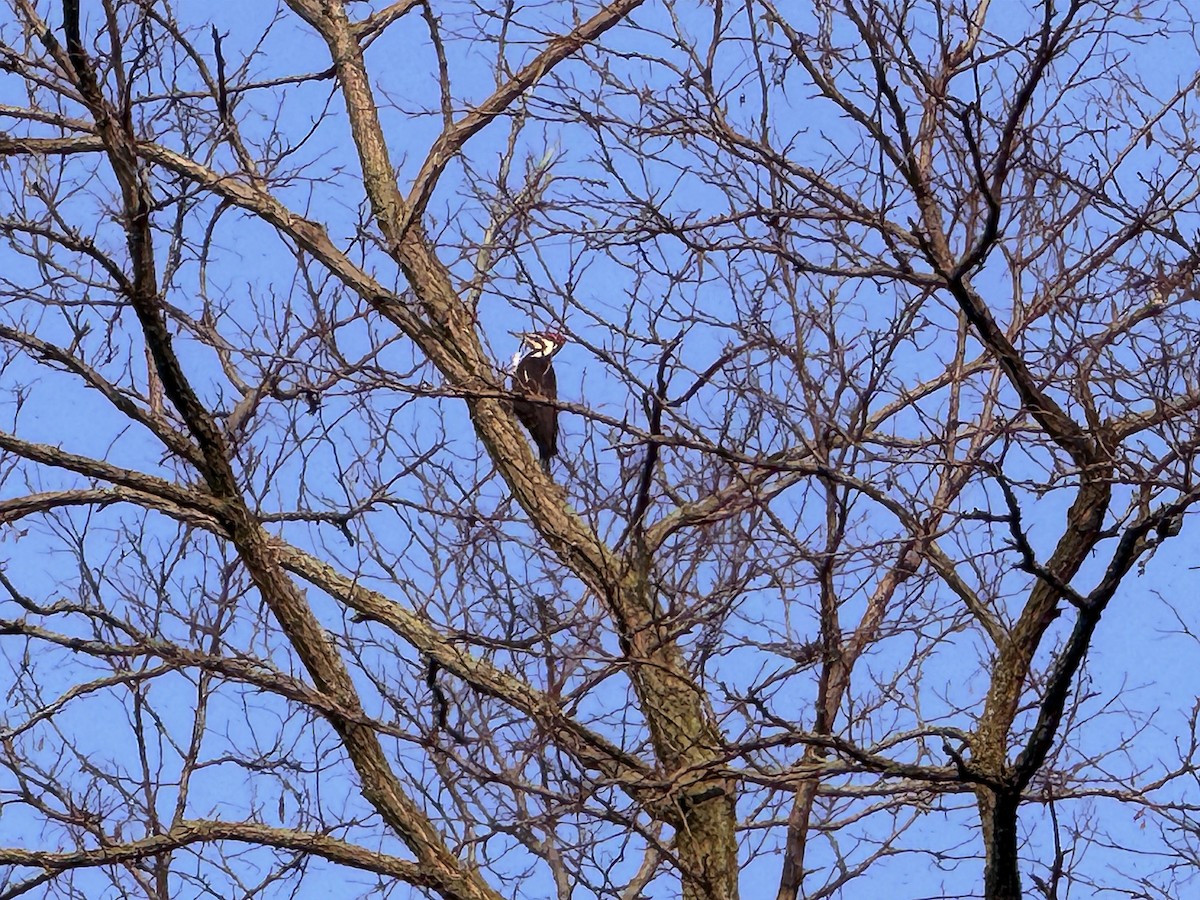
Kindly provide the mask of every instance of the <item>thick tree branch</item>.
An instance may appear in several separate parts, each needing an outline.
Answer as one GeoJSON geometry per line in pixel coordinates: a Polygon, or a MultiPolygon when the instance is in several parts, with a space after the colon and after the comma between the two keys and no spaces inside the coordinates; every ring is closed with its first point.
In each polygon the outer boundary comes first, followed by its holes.
{"type": "Polygon", "coordinates": [[[41,868],[55,874],[79,868],[128,863],[200,844],[229,841],[270,846],[303,854],[311,854],[341,865],[395,878],[414,886],[433,890],[445,896],[454,896],[455,884],[439,880],[439,873],[420,864],[372,851],[327,835],[248,822],[228,822],[208,820],[185,820],[173,826],[166,832],[127,842],[86,850],[55,852],[0,847],[0,865],[41,868]]]}

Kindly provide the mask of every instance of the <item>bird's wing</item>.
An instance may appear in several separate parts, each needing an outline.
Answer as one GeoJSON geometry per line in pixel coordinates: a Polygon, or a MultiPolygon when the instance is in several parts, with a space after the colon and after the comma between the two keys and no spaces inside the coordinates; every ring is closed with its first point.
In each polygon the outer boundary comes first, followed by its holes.
{"type": "Polygon", "coordinates": [[[528,360],[522,359],[518,362],[512,374],[512,385],[514,390],[526,392],[530,389],[530,365],[528,360]]]}

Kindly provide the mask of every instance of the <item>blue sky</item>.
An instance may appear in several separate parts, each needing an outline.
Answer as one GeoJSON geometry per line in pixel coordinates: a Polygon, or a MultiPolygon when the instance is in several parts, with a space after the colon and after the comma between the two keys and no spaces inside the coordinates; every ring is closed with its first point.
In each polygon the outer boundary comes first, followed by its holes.
{"type": "MultiPolygon", "coordinates": [[[[848,428],[860,402],[869,414],[944,367],[955,352],[956,309],[899,281],[799,272],[800,265],[852,267],[852,251],[887,257],[877,233],[860,223],[837,232],[811,199],[706,134],[654,117],[701,97],[694,81],[712,35],[711,7],[650,5],[537,87],[520,119],[493,122],[447,170],[429,207],[427,229],[469,297],[482,242],[495,244],[478,289],[479,336],[501,367],[516,347],[509,331],[560,323],[575,339],[558,359],[562,398],[598,415],[563,414],[565,454],[555,473],[586,520],[611,542],[623,531],[641,447],[612,421],[643,427],[642,398],[667,344],[679,336],[668,396],[678,396],[724,351],[753,339],[779,342],[746,350],[667,421],[671,433],[753,456],[816,442],[823,417],[848,428]],[[693,245],[656,230],[655,214],[692,229],[693,245]],[[771,217],[782,210],[789,224],[779,239],[771,217]]],[[[435,396],[440,377],[365,304],[250,216],[200,196],[158,214],[160,272],[167,273],[173,216],[183,208],[179,265],[164,285],[183,362],[204,400],[225,413],[269,371],[283,390],[262,405],[239,446],[238,466],[262,512],[338,512],[374,500],[344,533],[331,523],[275,522],[271,529],[428,618],[475,653],[566,697],[578,716],[612,739],[648,755],[613,631],[598,605],[534,535],[485,457],[460,400],[435,396]],[[561,628],[540,639],[541,597],[549,597],[561,628]],[[319,405],[289,391],[319,385],[319,405]]],[[[571,796],[570,766],[552,752],[530,753],[528,723],[446,681],[477,744],[440,758],[419,744],[431,714],[422,661],[379,624],[355,622],[341,605],[311,588],[307,594],[349,663],[368,710],[396,731],[387,747],[415,793],[507,897],[550,896],[549,873],[505,826],[532,814],[595,846],[576,896],[605,895],[601,882],[632,877],[644,845],[604,820],[607,803],[627,813],[628,801],[603,789],[574,809],[479,781],[474,766],[503,767],[571,796]]],[[[679,534],[656,569],[685,647],[729,740],[778,734],[745,703],[748,693],[802,730],[811,727],[816,668],[788,666],[819,629],[812,566],[826,539],[823,492],[809,480],[743,517],[679,534]]],[[[207,647],[194,619],[221,626],[221,651],[304,678],[298,662],[218,541],[129,506],[67,510],[0,531],[4,570],[31,597],[78,597],[180,646],[207,647]]],[[[1055,779],[1147,782],[1175,763],[1199,685],[1188,613],[1192,522],[1116,595],[1088,655],[1069,751],[1050,757],[1055,779]]],[[[362,799],[328,727],[286,699],[229,679],[213,689],[187,813],[321,829],[400,853],[362,799]]],[[[895,592],[882,633],[857,664],[838,734],[867,745],[920,723],[970,730],[987,687],[988,643],[957,600],[925,571],[895,592]]],[[[404,278],[359,221],[366,209],[340,97],[329,79],[241,94],[233,107],[243,137],[259,154],[280,155],[271,189],[293,209],[317,220],[380,283],[403,293],[404,278]]],[[[162,731],[138,759],[134,693],[118,685],[70,701],[57,719],[31,728],[20,746],[47,765],[64,756],[58,778],[136,832],[145,815],[117,798],[149,769],[160,816],[173,814],[181,752],[193,732],[198,673],[189,667],[145,688],[162,731]],[[69,741],[110,780],[87,793],[85,764],[61,751],[69,741]]],[[[1030,110],[1035,138],[1061,141],[1036,162],[1081,172],[1132,133],[1120,105],[1135,123],[1197,70],[1186,32],[1145,26],[1145,41],[1102,35],[1077,67],[1064,60],[1030,110]],[[1065,83],[1064,109],[1084,126],[1051,136],[1047,108],[1065,83]]],[[[71,376],[18,353],[0,371],[0,423],[17,435],[186,482],[195,475],[71,376]]],[[[80,351],[115,383],[142,391],[146,373],[136,321],[95,283],[57,272],[50,279],[10,246],[3,250],[3,323],[23,323],[44,340],[70,345],[73,316],[90,325],[80,351]]],[[[881,202],[874,146],[776,47],[767,63],[771,144],[789,163],[813,167],[868,204],[881,202]]],[[[970,795],[930,799],[886,855],[841,896],[964,897],[978,890],[980,841],[970,795]]],[[[414,11],[366,52],[399,184],[405,190],[441,126],[428,26],[414,11]]],[[[176,12],[211,67],[210,21],[222,32],[230,77],[264,80],[326,69],[327,50],[290,12],[267,31],[269,4],[220,7],[185,1],[176,12]]],[[[1043,183],[1006,209],[1004,242],[975,280],[1005,323],[1077,267],[1128,212],[1101,204],[1076,217],[1061,257],[1014,265],[1022,225],[1056,202],[1043,183]]],[[[1069,372],[1070,351],[1144,300],[1130,272],[1174,248],[1147,238],[1023,333],[1024,347],[1047,380],[1069,372]]],[[[926,514],[940,469],[927,443],[941,432],[951,404],[945,389],[886,422],[864,451],[835,453],[840,469],[926,514]]],[[[1058,803],[1060,822],[1097,833],[1080,864],[1079,897],[1163,867],[1158,823],[1115,801],[1090,797],[1058,803]]],[[[319,862],[274,884],[258,885],[275,854],[226,845],[244,882],[237,888],[193,855],[181,855],[174,877],[179,896],[324,896],[348,880],[362,896],[409,894],[319,862]]],[[[882,506],[854,492],[837,577],[843,627],[852,629],[905,534],[882,506]]],[[[1032,543],[1044,559],[1059,535],[1074,481],[1024,436],[994,442],[1023,500],[1032,543]]],[[[956,518],[940,540],[966,577],[1011,617],[1021,608],[1030,578],[1013,569],[1004,526],[956,518]]],[[[493,89],[498,19],[468,4],[437,4],[456,105],[477,102],[493,89]]],[[[852,864],[869,856],[912,808],[868,810],[870,799],[829,800],[812,843],[813,890],[835,875],[834,846],[852,864]]],[[[73,225],[122,258],[122,232],[111,216],[111,176],[87,156],[48,159],[41,174],[73,225]]],[[[114,664],[5,637],[5,687],[40,685],[44,698],[14,700],[7,725],[114,664]]],[[[753,135],[764,101],[743,9],[730,9],[712,72],[727,122],[753,135]]],[[[747,789],[738,804],[745,826],[743,896],[776,882],[789,794],[747,789]]],[[[1186,191],[1188,104],[1183,101],[1125,161],[1117,183],[1130,204],[1145,196],[1157,167],[1177,166],[1171,185],[1186,191]]],[[[1179,363],[1196,329],[1192,300],[1114,346],[1105,361],[1119,368],[1139,353],[1164,360],[1167,394],[1195,386],[1179,363]]],[[[667,450],[649,521],[736,479],[717,452],[667,450]]],[[[1027,30],[1037,9],[1016,3],[990,12],[985,110],[1005,101],[1021,74],[1008,41],[1027,30]]],[[[178,139],[179,108],[212,117],[209,96],[175,107],[153,99],[140,106],[142,132],[228,172],[238,165],[226,144],[178,139]]],[[[14,799],[15,773],[0,769],[2,845],[70,845],[63,831],[14,799]]],[[[566,7],[521,7],[504,36],[509,67],[529,60],[547,29],[571,23],[566,7]]],[[[1031,803],[1022,816],[1026,889],[1053,854],[1047,812],[1031,803]]],[[[78,477],[24,462],[0,479],[2,498],[81,484],[78,477]]],[[[1020,416],[1012,390],[987,369],[970,380],[959,417],[972,421],[990,396],[1008,418],[1020,416]]],[[[27,170],[9,158],[2,171],[4,216],[43,216],[27,170]]],[[[199,87],[192,63],[179,55],[176,70],[139,80],[139,94],[199,87]]],[[[996,484],[975,477],[952,504],[957,514],[1002,507],[996,484]]],[[[111,634],[75,613],[37,619],[67,635],[111,634]]],[[[890,749],[902,760],[945,765],[939,739],[890,749]]],[[[1069,610],[1051,630],[1038,657],[1043,670],[1072,623],[1069,610]]],[[[82,896],[122,896],[98,874],[78,875],[82,896]]],[[[1084,590],[1103,573],[1108,540],[1076,580],[1084,590]]],[[[912,200],[892,183],[888,216],[904,224],[912,200]]],[[[847,56],[861,49],[841,16],[830,34],[847,56]]],[[[950,136],[937,167],[951,185],[959,171],[950,136]]],[[[28,103],[18,78],[0,79],[3,103],[28,103]]],[[[1187,235],[1198,221],[1188,198],[1173,223],[1187,235]]],[[[795,749],[748,756],[759,765],[799,758],[795,749]]],[[[971,210],[951,209],[955,236],[967,234],[971,210]]],[[[1161,474],[1163,499],[1180,483],[1179,464],[1161,474]]],[[[919,115],[910,85],[899,91],[913,128],[919,115]]],[[[1146,445],[1187,438],[1188,420],[1146,445]]],[[[668,898],[677,888],[664,877],[647,893],[668,898]]],[[[811,35],[820,24],[802,13],[791,23],[811,35]]],[[[960,75],[950,92],[970,99],[971,80],[960,75]]],[[[868,71],[861,61],[838,70],[843,80],[868,71]]],[[[1135,495],[1119,485],[1114,515],[1135,495]]],[[[911,20],[932,28],[927,4],[911,20]]],[[[161,197],[178,186],[159,171],[161,197]]],[[[830,783],[876,784],[865,774],[830,783]]]]}

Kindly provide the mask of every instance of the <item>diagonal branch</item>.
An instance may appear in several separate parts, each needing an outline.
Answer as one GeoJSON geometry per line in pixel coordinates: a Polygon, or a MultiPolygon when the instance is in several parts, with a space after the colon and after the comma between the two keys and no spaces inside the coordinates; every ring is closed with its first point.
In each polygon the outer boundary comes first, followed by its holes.
{"type": "MultiPolygon", "coordinates": [[[[204,407],[186,377],[166,325],[159,294],[150,217],[153,205],[147,171],[139,165],[139,151],[128,108],[115,108],[103,95],[80,36],[78,0],[63,0],[68,66],[64,67],[93,118],[110,166],[120,186],[125,228],[133,274],[128,299],[137,316],[165,392],[197,442],[202,455],[201,473],[219,504],[217,519],[224,527],[259,592],[321,692],[347,714],[328,716],[359,776],[363,794],[435,878],[444,897],[484,899],[497,896],[475,870],[468,867],[451,852],[438,828],[407,794],[393,770],[374,729],[358,719],[363,707],[345,664],[299,589],[282,569],[261,523],[247,506],[232,466],[230,450],[211,413],[204,407]]],[[[58,45],[48,30],[42,36],[49,52],[61,60],[58,45]]]]}
{"type": "Polygon", "coordinates": [[[442,133],[431,148],[415,179],[407,199],[407,213],[398,230],[398,237],[402,237],[412,224],[420,220],[442,173],[451,160],[458,154],[469,139],[500,115],[558,64],[601,36],[642,4],[645,0],[616,0],[568,33],[553,38],[540,53],[490,96],[442,133]]]}
{"type": "Polygon", "coordinates": [[[0,431],[0,451],[5,451],[43,465],[68,470],[84,476],[118,485],[185,509],[196,510],[215,517],[220,514],[221,504],[206,492],[193,488],[184,487],[156,476],[122,468],[107,462],[71,453],[52,446],[26,441],[6,432],[0,431]]]}
{"type": "MultiPolygon", "coordinates": [[[[567,715],[556,701],[523,680],[460,648],[431,624],[402,605],[340,573],[330,565],[278,538],[271,538],[272,546],[284,568],[330,595],[366,619],[382,623],[421,654],[484,695],[498,699],[535,722],[585,768],[596,772],[634,794],[642,784],[654,782],[656,775],[642,761],[567,715]]],[[[0,501],[0,524],[11,524],[24,517],[70,506],[105,506],[115,503],[133,503],[227,539],[227,531],[213,515],[186,509],[155,495],[125,488],[98,488],[42,493],[0,501]]]]}
{"type": "Polygon", "coordinates": [[[206,820],[183,820],[166,832],[131,841],[90,849],[60,852],[34,851],[15,848],[0,848],[0,865],[40,868],[54,875],[74,869],[128,863],[185,848],[197,844],[229,841],[269,846],[317,856],[338,864],[399,879],[411,885],[449,894],[451,886],[439,880],[439,873],[419,864],[374,851],[322,834],[295,829],[280,828],[249,822],[240,823],[206,820]]]}
{"type": "Polygon", "coordinates": [[[1024,789],[1043,764],[1057,736],[1071,686],[1091,644],[1092,636],[1102,616],[1128,573],[1145,551],[1154,545],[1150,536],[1152,532],[1162,533],[1164,527],[1200,498],[1200,491],[1195,491],[1131,524],[1122,534],[1099,583],[1078,606],[1078,616],[1065,646],[1055,660],[1033,730],[1014,767],[1013,778],[1017,789],[1024,789]]]}
{"type": "MultiPolygon", "coordinates": [[[[405,204],[397,195],[395,177],[361,52],[343,8],[338,0],[288,0],[290,6],[323,35],[336,65],[374,219],[419,302],[420,327],[400,318],[394,319],[454,388],[467,391],[467,408],[479,437],[518,502],[550,549],[604,604],[620,637],[627,667],[659,764],[669,771],[709,761],[720,754],[723,741],[701,685],[686,663],[679,642],[665,621],[646,556],[619,557],[569,503],[566,494],[540,468],[507,402],[471,395],[497,385],[494,366],[480,343],[474,311],[461,298],[450,274],[410,208],[399,218],[405,204]]],[[[738,875],[735,802],[730,785],[715,777],[709,783],[681,785],[675,798],[682,819],[675,833],[685,900],[713,900],[736,894],[738,875]]],[[[431,157],[434,167],[444,166],[449,153],[502,112],[557,61],[613,25],[638,5],[638,0],[624,0],[609,7],[568,36],[553,42],[535,62],[457,128],[431,157]]],[[[412,205],[420,209],[422,193],[432,191],[434,175],[426,175],[412,205]]]]}
{"type": "Polygon", "coordinates": [[[0,338],[23,346],[31,353],[44,359],[58,364],[79,377],[90,387],[98,391],[118,410],[132,420],[142,425],[163,442],[173,453],[194,464],[199,464],[199,454],[194,445],[165,421],[137,405],[127,394],[73,354],[58,346],[42,340],[36,336],[0,323],[0,338]]]}

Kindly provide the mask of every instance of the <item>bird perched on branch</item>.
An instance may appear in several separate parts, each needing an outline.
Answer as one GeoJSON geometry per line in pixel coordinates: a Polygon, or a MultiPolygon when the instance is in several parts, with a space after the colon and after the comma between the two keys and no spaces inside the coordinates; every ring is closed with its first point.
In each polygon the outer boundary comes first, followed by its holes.
{"type": "Polygon", "coordinates": [[[537,447],[543,469],[549,473],[551,460],[557,453],[558,409],[539,400],[557,400],[557,384],[552,359],[567,342],[567,338],[558,332],[530,332],[517,334],[521,338],[523,352],[519,349],[512,379],[512,388],[516,396],[513,402],[514,414],[531,435],[537,447]]]}

